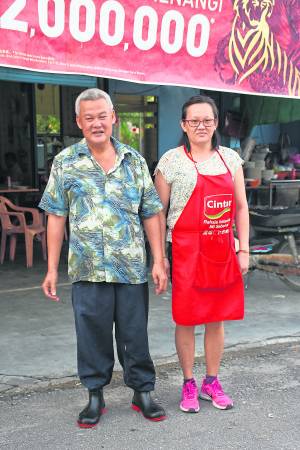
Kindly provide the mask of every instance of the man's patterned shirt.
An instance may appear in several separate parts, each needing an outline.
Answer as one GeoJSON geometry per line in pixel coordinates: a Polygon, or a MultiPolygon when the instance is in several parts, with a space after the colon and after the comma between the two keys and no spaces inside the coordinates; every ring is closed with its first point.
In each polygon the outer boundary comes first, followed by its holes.
{"type": "Polygon", "coordinates": [[[146,260],[142,219],[146,219],[158,213],[163,208],[152,182],[145,159],[134,149],[111,138],[117,155],[114,167],[106,174],[90,153],[85,139],[65,149],[55,157],[48,183],[39,206],[50,214],[69,217],[70,234],[69,251],[69,274],[71,281],[112,282],[139,284],[147,281],[146,260]]]}

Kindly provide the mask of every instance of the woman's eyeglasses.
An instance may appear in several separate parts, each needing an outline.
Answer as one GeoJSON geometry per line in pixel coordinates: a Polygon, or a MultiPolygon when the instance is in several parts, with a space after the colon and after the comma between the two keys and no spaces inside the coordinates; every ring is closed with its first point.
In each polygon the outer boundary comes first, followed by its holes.
{"type": "Polygon", "coordinates": [[[215,123],[215,119],[208,118],[203,120],[193,119],[184,119],[183,122],[188,123],[189,126],[193,128],[199,127],[201,123],[205,126],[203,127],[210,127],[214,125],[215,123]]]}

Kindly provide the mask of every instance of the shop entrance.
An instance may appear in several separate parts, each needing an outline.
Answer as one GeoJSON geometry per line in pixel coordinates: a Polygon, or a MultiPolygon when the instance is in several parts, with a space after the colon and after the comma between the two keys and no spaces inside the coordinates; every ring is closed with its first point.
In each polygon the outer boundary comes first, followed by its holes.
{"type": "Polygon", "coordinates": [[[117,94],[115,98],[117,122],[114,128],[114,134],[116,138],[122,142],[131,146],[140,152],[145,158],[150,168],[154,165],[158,158],[157,119],[158,115],[158,99],[154,96],[128,95],[121,94],[117,94]]]}
{"type": "Polygon", "coordinates": [[[34,163],[31,149],[33,145],[33,131],[31,119],[32,111],[32,85],[28,83],[13,83],[5,81],[0,81],[1,102],[0,103],[0,184],[6,185],[12,183],[15,185],[33,185],[33,174],[32,167],[34,163]]]}
{"type": "Polygon", "coordinates": [[[81,132],[76,123],[74,106],[77,96],[81,93],[84,88],[79,86],[67,86],[35,84],[35,93],[36,115],[35,119],[36,125],[36,161],[38,182],[38,186],[43,189],[48,179],[51,166],[54,157],[64,148],[80,140],[82,136],[81,132]]]}

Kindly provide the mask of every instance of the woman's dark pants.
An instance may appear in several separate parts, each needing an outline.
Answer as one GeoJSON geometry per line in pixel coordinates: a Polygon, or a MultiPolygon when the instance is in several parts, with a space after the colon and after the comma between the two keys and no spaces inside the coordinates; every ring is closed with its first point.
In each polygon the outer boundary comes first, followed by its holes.
{"type": "Polygon", "coordinates": [[[155,381],[155,369],[149,353],[147,327],[149,298],[148,283],[134,285],[130,284],[97,282],[75,282],[72,289],[72,298],[77,338],[78,373],[81,381],[89,390],[100,388],[110,383],[114,365],[113,330],[115,324],[115,336],[119,361],[123,368],[125,384],[136,391],[153,391],[155,381]]]}

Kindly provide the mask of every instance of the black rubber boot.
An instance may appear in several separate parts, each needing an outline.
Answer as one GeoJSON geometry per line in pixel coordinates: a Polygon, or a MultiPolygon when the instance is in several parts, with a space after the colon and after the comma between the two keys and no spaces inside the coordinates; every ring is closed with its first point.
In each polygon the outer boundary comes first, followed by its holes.
{"type": "Polygon", "coordinates": [[[89,401],[86,407],[80,412],[79,417],[77,422],[80,428],[91,428],[97,425],[99,421],[105,407],[105,403],[103,397],[103,393],[102,389],[89,390],[89,401]]]}
{"type": "Polygon", "coordinates": [[[141,412],[145,418],[154,421],[161,421],[166,419],[166,413],[164,409],[154,401],[151,397],[150,392],[140,392],[134,391],[134,395],[132,401],[132,409],[136,411],[141,412]]]}

